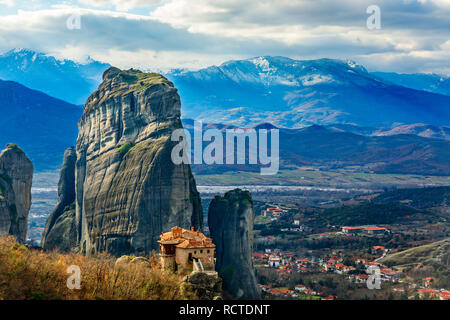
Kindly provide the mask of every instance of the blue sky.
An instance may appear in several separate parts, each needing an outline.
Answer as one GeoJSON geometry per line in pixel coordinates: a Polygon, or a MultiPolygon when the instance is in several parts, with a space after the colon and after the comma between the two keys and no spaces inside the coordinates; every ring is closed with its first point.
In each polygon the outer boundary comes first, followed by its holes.
{"type": "Polygon", "coordinates": [[[63,58],[85,61],[88,56],[123,68],[130,67],[158,70],[166,70],[172,68],[198,68],[230,60],[266,55],[279,55],[299,59],[329,58],[350,59],[362,64],[372,71],[419,72],[430,72],[450,74],[450,0],[258,0],[80,0],[76,1],[18,0],[0,0],[0,52],[16,48],[27,48],[48,53],[63,58]],[[381,11],[381,29],[369,30],[365,24],[369,15],[365,12],[369,5],[378,5],[381,11]],[[80,29],[68,29],[66,20],[74,14],[80,16],[80,29]]]}

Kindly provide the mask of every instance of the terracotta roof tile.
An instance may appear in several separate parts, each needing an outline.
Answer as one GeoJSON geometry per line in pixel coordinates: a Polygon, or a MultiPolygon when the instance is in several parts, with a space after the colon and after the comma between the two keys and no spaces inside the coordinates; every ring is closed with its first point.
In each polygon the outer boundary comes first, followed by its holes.
{"type": "Polygon", "coordinates": [[[215,246],[212,241],[212,239],[207,237],[202,233],[198,231],[184,229],[178,226],[172,228],[170,232],[162,233],[158,242],[161,244],[170,244],[175,245],[179,248],[214,248],[215,246]]]}

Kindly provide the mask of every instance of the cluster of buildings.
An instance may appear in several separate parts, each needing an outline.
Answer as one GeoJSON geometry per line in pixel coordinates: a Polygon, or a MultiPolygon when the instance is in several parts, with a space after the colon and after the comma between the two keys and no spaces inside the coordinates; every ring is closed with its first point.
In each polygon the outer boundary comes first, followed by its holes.
{"type": "MultiPolygon", "coordinates": [[[[403,275],[402,271],[398,271],[392,270],[388,268],[380,268],[380,280],[383,281],[397,282],[403,275]]],[[[371,275],[367,274],[361,273],[363,274],[349,275],[349,279],[351,282],[358,283],[366,283],[370,276],[371,275]]]]}
{"type": "Polygon", "coordinates": [[[320,260],[320,271],[323,272],[334,272],[340,274],[342,274],[348,272],[352,270],[355,270],[355,267],[342,264],[343,260],[342,253],[337,254],[339,255],[334,255],[327,258],[323,259],[320,260]]]}
{"type": "MultiPolygon", "coordinates": [[[[343,274],[350,273],[349,280],[355,283],[365,283],[369,277],[369,274],[363,273],[358,274],[355,270],[366,271],[372,267],[378,268],[380,272],[380,281],[388,281],[395,282],[399,280],[404,274],[400,271],[393,270],[384,266],[380,263],[376,261],[369,261],[366,259],[358,258],[354,260],[356,266],[349,266],[342,264],[343,260],[342,253],[330,257],[326,260],[321,260],[320,266],[321,266],[320,270],[323,272],[334,272],[338,274],[343,274]]],[[[377,253],[383,254],[386,250],[384,246],[372,246],[372,252],[377,253]]]]}
{"type": "Polygon", "coordinates": [[[420,299],[429,298],[438,298],[441,300],[450,300],[450,291],[444,289],[438,290],[430,288],[420,288],[416,290],[418,295],[420,299]]]}
{"type": "MultiPolygon", "coordinates": [[[[438,289],[426,288],[420,287],[422,288],[412,288],[419,299],[433,299],[446,300],[450,300],[450,291],[449,291],[445,289],[438,289]]],[[[396,293],[403,294],[405,293],[405,288],[399,287],[397,288],[393,288],[392,291],[396,293]]],[[[409,299],[414,299],[415,295],[409,297],[409,299]]]]}
{"type": "Polygon", "coordinates": [[[266,252],[262,253],[253,252],[253,259],[256,263],[268,268],[274,268],[276,273],[287,276],[293,273],[313,271],[313,270],[317,269],[317,262],[313,259],[300,258],[296,258],[292,252],[283,252],[279,249],[266,249],[266,252]]]}
{"type": "Polygon", "coordinates": [[[416,288],[416,292],[417,296],[421,299],[428,298],[426,299],[431,299],[450,300],[450,291],[446,289],[433,289],[432,286],[435,281],[435,278],[431,277],[427,277],[423,279],[423,285],[418,288],[416,288]]]}
{"type": "Polygon", "coordinates": [[[260,289],[268,294],[275,297],[290,298],[297,298],[302,295],[320,297],[321,300],[332,300],[336,299],[336,296],[330,295],[326,296],[322,293],[318,292],[306,287],[305,285],[300,284],[296,285],[294,289],[280,288],[273,288],[269,285],[259,285],[260,289]]]}
{"type": "MultiPolygon", "coordinates": [[[[371,266],[375,266],[379,267],[380,273],[380,280],[384,282],[387,281],[395,283],[400,282],[409,286],[410,289],[413,290],[420,299],[431,299],[450,300],[450,292],[446,289],[435,289],[431,288],[434,278],[432,277],[426,277],[422,286],[419,287],[410,281],[411,279],[403,274],[401,271],[393,270],[384,266],[378,262],[368,262],[363,259],[358,259],[357,262],[363,264],[367,268],[371,266]]],[[[370,274],[358,274],[356,275],[350,275],[349,278],[350,282],[365,284],[369,280],[370,274]]],[[[405,293],[405,288],[401,287],[394,287],[391,292],[400,294],[405,293]]],[[[410,299],[415,298],[412,295],[410,299]]]]}
{"type": "MultiPolygon", "coordinates": [[[[254,262],[265,267],[275,269],[274,272],[282,276],[287,278],[294,273],[311,272],[332,272],[338,274],[345,275],[350,282],[365,286],[372,275],[368,272],[370,268],[376,269],[380,277],[381,282],[401,283],[408,284],[409,280],[402,271],[394,270],[385,266],[381,263],[377,261],[372,261],[362,258],[351,258],[351,265],[347,265],[344,253],[338,250],[334,250],[327,255],[317,258],[297,257],[293,252],[284,252],[279,249],[266,249],[266,252],[255,252],[253,255],[254,262]]],[[[301,284],[291,288],[274,288],[269,285],[259,285],[262,291],[274,298],[291,299],[305,298],[309,295],[311,299],[332,300],[338,298],[334,296],[328,296],[322,292],[318,292],[301,284]]],[[[431,277],[426,277],[422,286],[418,288],[416,284],[410,283],[412,289],[420,299],[429,298],[433,299],[450,300],[450,292],[445,289],[431,289],[434,279],[431,277]]],[[[377,254],[381,256],[386,253],[388,249],[383,246],[373,246],[371,250],[373,254],[377,254]]],[[[392,292],[400,294],[405,292],[405,289],[401,287],[392,288],[392,292]]]]}
{"type": "MultiPolygon", "coordinates": [[[[367,259],[359,258],[356,250],[345,251],[345,256],[343,250],[333,250],[324,254],[324,250],[320,251],[319,256],[313,257],[312,249],[306,256],[300,257],[291,252],[284,252],[278,249],[267,249],[263,252],[255,252],[253,256],[254,262],[261,267],[270,268],[281,277],[277,280],[277,287],[283,279],[289,279],[293,274],[306,273],[330,272],[342,275],[351,282],[365,286],[370,278],[374,269],[382,282],[398,283],[400,285],[390,285],[393,293],[403,293],[407,290],[400,286],[410,285],[409,294],[413,290],[419,298],[431,298],[445,300],[450,299],[450,292],[445,289],[431,289],[433,279],[428,277],[423,285],[416,285],[401,271],[395,270],[380,263],[380,259],[390,251],[382,245],[377,245],[370,248],[367,259]],[[373,256],[379,257],[375,261],[373,256]]],[[[260,286],[261,290],[268,295],[279,298],[298,298],[303,299],[309,296],[313,299],[332,300],[338,298],[333,296],[326,296],[329,292],[324,294],[300,284],[293,287],[276,288],[269,285],[260,286]]],[[[316,218],[301,219],[305,214],[299,213],[297,208],[289,208],[276,204],[272,204],[261,212],[263,216],[272,218],[272,222],[287,213],[291,214],[295,209],[294,219],[291,225],[284,225],[280,232],[297,231],[313,231],[302,225],[303,220],[308,221],[316,218]]],[[[343,226],[339,232],[328,232],[311,236],[319,239],[340,236],[379,236],[391,233],[388,227],[377,225],[364,225],[360,226],[343,226]]],[[[267,235],[257,239],[269,245],[272,240],[275,246],[276,241],[285,237],[267,235]]],[[[367,251],[361,252],[364,256],[367,251]]]]}
{"type": "Polygon", "coordinates": [[[279,218],[282,214],[288,212],[288,210],[280,208],[279,206],[273,206],[275,207],[271,207],[264,209],[266,210],[261,210],[261,214],[265,217],[279,218]]]}

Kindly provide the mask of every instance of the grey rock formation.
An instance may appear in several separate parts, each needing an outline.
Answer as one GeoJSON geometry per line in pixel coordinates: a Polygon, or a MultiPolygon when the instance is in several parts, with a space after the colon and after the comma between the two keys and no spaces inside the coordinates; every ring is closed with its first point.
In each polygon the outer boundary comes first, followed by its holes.
{"type": "Polygon", "coordinates": [[[31,189],[33,173],[33,166],[31,162],[22,150],[15,144],[8,144],[6,149],[1,152],[0,157],[0,235],[12,235],[16,237],[17,241],[23,243],[26,239],[28,213],[31,205],[31,189]]]}
{"type": "Polygon", "coordinates": [[[254,217],[253,202],[250,193],[239,189],[235,189],[226,193],[224,197],[216,196],[210,203],[208,215],[208,223],[212,239],[216,246],[216,269],[223,280],[224,287],[233,297],[241,299],[260,299],[260,293],[255,276],[252,259],[253,231],[253,221],[254,217]]]}
{"type": "Polygon", "coordinates": [[[201,300],[218,300],[222,299],[222,280],[215,275],[210,274],[205,272],[194,272],[188,276],[186,276],[182,285],[182,291],[190,291],[195,293],[196,297],[201,300]]]}
{"type": "Polygon", "coordinates": [[[75,224],[76,243],[80,252],[89,255],[99,252],[107,252],[115,256],[120,256],[125,254],[144,255],[159,247],[157,241],[161,232],[169,230],[176,225],[186,228],[193,226],[197,231],[202,229],[202,212],[199,194],[189,164],[175,165],[171,159],[171,152],[177,142],[171,142],[171,135],[174,130],[182,128],[180,117],[180,98],[172,83],[159,74],[145,73],[135,70],[122,71],[116,68],[110,68],[103,74],[103,81],[96,92],[89,97],[78,125],[79,129],[76,150],[75,179],[75,224]]]}
{"type": "Polygon", "coordinates": [[[55,208],[48,218],[42,238],[41,245],[44,249],[49,250],[56,249],[67,252],[76,247],[75,208],[75,172],[76,154],[75,149],[72,147],[67,149],[64,153],[63,163],[60,172],[60,176],[58,186],[58,201],[55,208]]]}

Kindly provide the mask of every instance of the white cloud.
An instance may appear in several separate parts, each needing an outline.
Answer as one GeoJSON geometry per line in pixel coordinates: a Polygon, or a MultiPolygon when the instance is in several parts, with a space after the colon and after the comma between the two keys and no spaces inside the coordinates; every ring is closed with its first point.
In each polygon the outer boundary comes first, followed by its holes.
{"type": "MultiPolygon", "coordinates": [[[[179,28],[186,28],[191,32],[230,36],[253,37],[269,38],[282,34],[284,39],[294,39],[303,37],[298,33],[306,33],[319,27],[326,28],[331,31],[335,28],[351,30],[364,30],[369,36],[370,32],[366,27],[366,20],[369,16],[366,12],[366,8],[373,4],[373,0],[343,0],[339,1],[319,0],[262,0],[258,1],[250,0],[168,0],[150,13],[153,18],[179,28]]],[[[423,28],[426,21],[426,28],[440,28],[444,30],[448,25],[449,13],[445,9],[450,7],[448,0],[408,0],[402,1],[378,0],[377,4],[381,7],[382,27],[387,34],[393,30],[415,30],[423,28]]]]}
{"type": "MultiPolygon", "coordinates": [[[[343,0],[339,1],[319,0],[262,0],[257,2],[250,0],[169,0],[150,13],[152,18],[169,24],[176,28],[183,28],[193,33],[247,40],[281,42],[280,51],[290,48],[298,48],[303,50],[296,54],[301,57],[321,57],[362,59],[375,69],[378,61],[385,68],[403,65],[412,68],[418,54],[424,51],[429,59],[448,68],[449,62],[442,58],[450,51],[445,47],[440,46],[450,38],[450,0],[379,0],[375,3],[381,7],[382,29],[374,31],[366,29],[366,8],[373,4],[373,0],[343,0]]],[[[415,67],[422,70],[423,64],[415,67]]]]}
{"type": "Polygon", "coordinates": [[[9,7],[14,7],[15,5],[15,1],[13,0],[0,0],[0,5],[5,5],[9,7]]]}
{"type": "Polygon", "coordinates": [[[392,53],[390,52],[377,53],[359,56],[357,60],[374,70],[380,70],[404,73],[428,73],[445,74],[450,76],[450,65],[446,62],[450,61],[450,39],[439,47],[433,50],[413,50],[409,51],[392,53]]]}
{"type": "Polygon", "coordinates": [[[81,60],[88,56],[123,67],[134,67],[160,69],[175,67],[202,67],[228,60],[267,55],[279,55],[298,59],[329,58],[350,59],[365,64],[372,70],[391,70],[411,72],[450,68],[448,40],[450,36],[450,11],[446,9],[445,0],[378,0],[382,14],[382,29],[373,31],[366,29],[366,7],[374,0],[345,0],[339,1],[319,0],[165,0],[147,15],[118,12],[153,4],[159,1],[130,0],[118,1],[95,0],[89,2],[91,6],[107,6],[108,9],[79,9],[70,7],[70,2],[45,10],[19,10],[16,15],[0,16],[0,50],[8,50],[15,47],[24,47],[81,60]],[[75,12],[81,13],[81,30],[70,30],[66,29],[66,19],[75,12]]]}
{"type": "Polygon", "coordinates": [[[79,4],[80,3],[94,7],[106,7],[111,6],[116,8],[116,10],[123,11],[128,11],[132,9],[139,8],[149,7],[159,3],[163,0],[79,0],[79,4]]]}
{"type": "Polygon", "coordinates": [[[181,53],[177,51],[163,50],[140,49],[132,50],[123,50],[116,47],[103,50],[93,50],[83,47],[67,45],[61,48],[57,48],[50,54],[58,58],[65,59],[70,59],[76,61],[83,62],[87,60],[87,52],[89,52],[89,57],[95,60],[106,62],[121,69],[136,68],[144,71],[165,72],[177,68],[198,69],[207,66],[220,64],[224,61],[234,59],[235,55],[215,55],[207,53],[191,52],[185,52],[181,53]]]}
{"type": "MultiPolygon", "coordinates": [[[[188,66],[194,68],[202,67],[212,63],[218,63],[236,56],[243,57],[235,52],[221,48],[224,42],[208,36],[192,34],[184,30],[179,30],[145,16],[120,12],[73,8],[61,6],[53,9],[33,11],[18,10],[17,14],[6,16],[0,16],[0,51],[4,51],[14,48],[28,48],[53,54],[62,58],[70,58],[80,61],[86,60],[87,56],[123,67],[133,67],[163,69],[188,66]],[[66,20],[74,14],[79,14],[81,18],[81,30],[69,30],[66,26],[66,20]]],[[[229,48],[234,48],[233,44],[229,44],[229,48]]]]}

